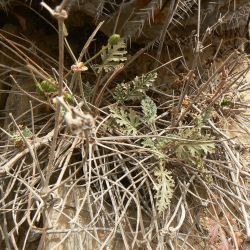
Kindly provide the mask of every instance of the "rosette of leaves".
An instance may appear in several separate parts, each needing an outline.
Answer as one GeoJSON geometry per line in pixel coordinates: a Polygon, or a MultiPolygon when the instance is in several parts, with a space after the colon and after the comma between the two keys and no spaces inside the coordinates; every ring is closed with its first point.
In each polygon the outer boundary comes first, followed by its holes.
{"type": "Polygon", "coordinates": [[[149,73],[145,75],[144,74],[139,77],[137,76],[130,82],[118,84],[114,91],[114,97],[118,102],[123,103],[127,101],[131,101],[140,100],[146,95],[146,91],[151,87],[152,87],[157,77],[157,73],[149,73]]]}

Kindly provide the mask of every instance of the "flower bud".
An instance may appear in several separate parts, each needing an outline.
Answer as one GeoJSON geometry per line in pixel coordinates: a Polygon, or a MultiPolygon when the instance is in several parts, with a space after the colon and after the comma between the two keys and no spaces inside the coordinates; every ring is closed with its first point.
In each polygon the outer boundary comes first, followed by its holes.
{"type": "Polygon", "coordinates": [[[120,35],[118,34],[113,34],[113,35],[109,37],[108,42],[108,44],[113,45],[117,44],[120,39],[120,35]]]}

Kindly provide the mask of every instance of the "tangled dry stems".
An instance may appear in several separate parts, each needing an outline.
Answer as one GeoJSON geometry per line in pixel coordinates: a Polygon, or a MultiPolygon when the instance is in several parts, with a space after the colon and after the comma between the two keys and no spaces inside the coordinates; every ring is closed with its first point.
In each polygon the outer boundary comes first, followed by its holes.
{"type": "MultiPolygon", "coordinates": [[[[59,26],[59,71],[53,70],[55,78],[27,56],[27,50],[8,40],[1,35],[3,43],[16,53],[22,52],[23,57],[21,63],[28,62],[26,70],[21,73],[45,80],[54,79],[59,87],[56,97],[49,96],[45,98],[25,92],[16,78],[11,78],[23,95],[29,95],[30,99],[29,119],[24,122],[32,136],[23,135],[24,128],[19,126],[22,117],[16,118],[12,116],[7,131],[3,129],[1,137],[6,139],[2,146],[0,171],[1,175],[1,215],[3,219],[1,232],[7,248],[19,249],[17,238],[24,228],[28,228],[22,244],[22,250],[31,242],[41,238],[39,246],[41,249],[47,236],[63,234],[60,241],[52,248],[55,249],[73,235],[84,235],[92,241],[94,249],[105,249],[120,238],[125,249],[135,249],[143,246],[148,249],[162,249],[167,246],[173,249],[197,249],[211,245],[215,247],[228,246],[238,250],[245,237],[250,237],[249,218],[249,168],[240,156],[239,145],[224,132],[221,121],[229,116],[240,117],[241,108],[245,105],[236,97],[248,89],[248,84],[243,79],[250,70],[244,55],[234,52],[224,59],[217,68],[213,63],[201,74],[196,70],[190,69],[182,78],[178,78],[182,90],[169,93],[164,85],[156,85],[148,90],[148,94],[156,104],[158,111],[153,130],[143,123],[136,134],[128,135],[117,127],[110,128],[111,114],[108,108],[118,104],[110,94],[116,86],[110,85],[145,49],[134,55],[124,66],[100,76],[96,83],[102,81],[102,86],[94,86],[95,95],[98,99],[91,103],[86,97],[81,87],[81,73],[68,70],[65,76],[63,53],[64,39],[62,28],[64,16],[60,15],[62,9],[58,8],[55,16],[59,26]],[[187,144],[195,143],[196,139],[177,136],[187,129],[197,129],[196,118],[206,114],[211,107],[213,113],[200,128],[214,136],[211,140],[198,143],[215,143],[216,150],[201,157],[203,164],[201,169],[185,159],[178,158],[175,152],[163,151],[167,159],[158,158],[152,148],[143,146],[142,142],[148,139],[168,139],[187,144]],[[155,172],[158,168],[170,171],[175,183],[171,203],[161,214],[157,209],[155,194],[158,182],[155,172]],[[39,116],[33,106],[32,101],[48,106],[53,112],[39,116]],[[57,223],[62,216],[67,219],[66,227],[62,229],[58,228],[50,216],[56,212],[57,223]],[[63,99],[63,93],[67,90],[74,96],[71,104],[63,99]],[[220,103],[230,97],[230,104],[235,100],[235,104],[222,107],[220,103]],[[239,71],[234,71],[242,62],[246,62],[246,66],[239,71]],[[22,138],[17,141],[12,140],[14,131],[22,138]],[[73,211],[70,215],[66,212],[69,207],[73,211]],[[67,115],[62,116],[62,106],[67,115]]],[[[100,26],[98,26],[83,49],[77,64],[81,61],[100,26]]],[[[135,102],[131,107],[140,114],[140,105],[135,102]]],[[[162,64],[166,68],[166,63],[157,62],[162,64]]],[[[171,66],[175,61],[168,62],[171,66]]],[[[82,246],[87,246],[85,241],[82,246]]]]}

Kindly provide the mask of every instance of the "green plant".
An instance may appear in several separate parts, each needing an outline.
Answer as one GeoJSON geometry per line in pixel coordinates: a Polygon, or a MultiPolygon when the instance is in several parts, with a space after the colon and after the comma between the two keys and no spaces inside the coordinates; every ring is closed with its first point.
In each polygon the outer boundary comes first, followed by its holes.
{"type": "Polygon", "coordinates": [[[148,74],[140,76],[141,77],[136,76],[135,79],[130,82],[118,84],[114,91],[114,97],[118,102],[123,103],[127,101],[131,101],[140,100],[146,95],[146,91],[151,87],[152,87],[157,77],[157,73],[148,73],[148,74]]]}
{"type": "Polygon", "coordinates": [[[160,167],[154,171],[154,175],[156,176],[157,182],[155,188],[156,192],[155,196],[156,202],[156,206],[159,213],[163,213],[171,203],[171,199],[173,196],[174,191],[175,183],[172,176],[172,173],[165,168],[165,164],[162,162],[160,162],[160,167]]]}
{"type": "Polygon", "coordinates": [[[221,107],[225,107],[230,105],[231,104],[230,100],[229,100],[225,98],[221,101],[220,105],[221,107]]]}
{"type": "Polygon", "coordinates": [[[74,96],[68,92],[65,92],[64,95],[64,100],[71,104],[73,104],[74,100],[74,96]]]}
{"type": "Polygon", "coordinates": [[[31,130],[27,127],[26,127],[23,129],[22,130],[20,126],[21,134],[18,130],[14,132],[11,136],[11,139],[16,147],[21,148],[23,147],[24,143],[23,137],[27,140],[31,140],[33,136],[33,134],[31,130]]]}
{"type": "MultiPolygon", "coordinates": [[[[39,50],[31,54],[30,48],[25,46],[23,36],[18,47],[18,35],[14,41],[1,35],[1,45],[10,47],[10,56],[13,52],[21,58],[15,73],[16,85],[31,102],[26,113],[32,118],[12,116],[12,123],[1,131],[11,139],[11,145],[1,143],[0,184],[2,229],[1,233],[5,242],[0,242],[2,249],[26,249],[38,233],[37,245],[50,249],[46,244],[51,234],[68,230],[73,225],[79,239],[84,249],[93,247],[97,249],[114,248],[118,235],[121,248],[132,249],[145,248],[164,249],[168,246],[174,249],[189,249],[194,241],[188,236],[199,238],[199,231],[188,228],[195,220],[196,208],[207,202],[207,207],[203,206],[204,215],[212,211],[219,215],[202,232],[202,239],[215,240],[219,223],[226,230],[231,223],[232,234],[227,230],[219,237],[233,249],[238,249],[235,230],[244,233],[244,210],[247,205],[246,170],[234,173],[233,169],[242,164],[240,157],[234,156],[237,150],[221,136],[220,127],[222,119],[218,101],[242,91],[247,87],[234,71],[237,66],[235,58],[224,61],[219,58],[223,49],[223,42],[214,56],[210,54],[206,44],[213,43],[210,33],[214,28],[208,30],[203,24],[207,19],[212,20],[208,15],[194,25],[194,18],[189,18],[193,25],[185,27],[198,30],[179,41],[180,32],[189,33],[186,29],[174,30],[173,23],[184,23],[190,13],[203,12],[200,5],[207,5],[204,1],[187,0],[175,1],[148,0],[132,1],[107,0],[79,1],[64,1],[53,10],[42,0],[42,4],[58,21],[59,61],[43,58],[39,50]],[[150,40],[159,37],[158,47],[151,52],[148,46],[137,51],[133,43],[130,52],[130,60],[123,65],[126,59],[126,48],[121,37],[115,34],[108,38],[106,45],[93,38],[102,24],[97,27],[82,49],[78,58],[74,53],[73,38],[68,43],[64,23],[70,3],[88,4],[101,3],[110,16],[109,25],[116,21],[116,27],[110,27],[134,39],[139,32],[150,40]],[[39,99],[21,87],[25,85],[18,73],[34,78],[48,80],[38,84],[39,99]],[[138,61],[149,64],[144,75],[140,75],[133,66],[138,61]],[[39,108],[38,101],[54,105],[50,112],[43,114],[39,108]],[[238,216],[235,224],[230,220],[228,206],[238,216]],[[220,82],[222,71],[226,73],[228,81],[220,82]],[[105,45],[92,56],[91,52],[101,44],[105,45]],[[54,209],[57,208],[58,220],[53,221],[54,209]],[[85,225],[85,218],[91,218],[91,227],[85,225]],[[215,139],[222,152],[215,152],[215,139]],[[22,146],[22,151],[14,149],[12,144],[22,146]],[[226,218],[224,224],[220,223],[220,214],[226,218]],[[27,125],[32,131],[23,127],[17,127],[21,123],[27,125]],[[63,55],[67,55],[67,65],[63,61],[63,55]],[[185,47],[192,40],[194,46],[185,47]],[[71,70],[67,70],[69,61],[72,65],[71,70]],[[216,107],[211,116],[210,107],[216,107]],[[64,52],[65,47],[73,60],[64,52]],[[89,54],[91,59],[82,62],[89,54]],[[92,61],[99,64],[94,69],[92,61]],[[151,72],[158,72],[159,78],[155,84],[157,74],[151,72]],[[131,82],[131,75],[138,75],[131,82]],[[208,53],[210,63],[205,62],[208,53]],[[186,50],[194,52],[191,57],[186,50]],[[39,232],[43,232],[40,242],[39,232]],[[233,89],[227,89],[233,83],[233,89]],[[213,181],[213,186],[207,185],[213,181]]],[[[72,234],[58,234],[58,248],[72,242],[72,234]]],[[[205,247],[198,242],[193,248],[205,247]]],[[[16,91],[10,90],[10,95],[16,95],[16,91]]]]}
{"type": "Polygon", "coordinates": [[[36,89],[38,93],[39,94],[43,96],[47,96],[49,94],[56,93],[54,92],[58,91],[58,87],[55,82],[56,81],[50,80],[44,80],[41,82],[36,84],[36,89]]]}
{"type": "Polygon", "coordinates": [[[103,46],[99,52],[98,52],[84,63],[84,65],[87,65],[92,61],[99,56],[101,56],[102,62],[101,66],[96,64],[92,66],[95,70],[96,67],[98,73],[100,73],[103,69],[105,72],[109,72],[115,70],[118,65],[123,62],[127,60],[126,54],[127,54],[126,48],[126,44],[123,38],[122,38],[117,34],[113,34],[113,35],[109,37],[107,45],[103,46]]]}
{"type": "Polygon", "coordinates": [[[141,101],[141,105],[143,113],[143,119],[146,123],[150,125],[154,125],[156,120],[157,114],[157,107],[153,100],[149,97],[147,96],[141,101]]]}
{"type": "Polygon", "coordinates": [[[99,73],[102,69],[106,72],[112,71],[122,62],[126,61],[127,59],[125,55],[127,54],[126,47],[126,45],[123,39],[119,39],[116,43],[112,42],[111,45],[109,42],[108,45],[105,47],[103,47],[101,55],[102,61],[102,66],[101,64],[98,71],[99,73]]]}
{"type": "Polygon", "coordinates": [[[203,114],[197,116],[194,120],[197,127],[199,133],[201,133],[201,131],[200,131],[203,126],[207,124],[208,120],[212,117],[212,113],[213,109],[212,108],[208,108],[203,114]]]}
{"type": "Polygon", "coordinates": [[[127,111],[123,108],[121,107],[118,107],[114,108],[110,108],[111,115],[114,119],[119,128],[124,134],[131,135],[136,135],[138,131],[137,129],[140,124],[140,119],[132,109],[129,109],[129,111],[127,111]]]}
{"type": "Polygon", "coordinates": [[[213,153],[215,149],[215,144],[210,140],[214,139],[208,134],[203,135],[200,132],[197,128],[189,128],[191,129],[186,129],[180,132],[178,136],[182,139],[187,139],[187,141],[179,141],[175,142],[175,150],[176,156],[180,159],[184,160],[185,162],[194,163],[194,164],[199,160],[206,156],[210,153],[213,153]],[[193,141],[188,141],[191,140],[193,141]]]}
{"type": "Polygon", "coordinates": [[[189,128],[174,134],[168,134],[166,139],[164,138],[151,139],[149,138],[143,141],[142,144],[143,146],[152,150],[157,158],[166,160],[172,157],[175,157],[187,164],[190,164],[199,170],[210,183],[212,178],[209,174],[204,164],[203,158],[215,152],[215,144],[210,140],[214,140],[212,136],[208,134],[203,135],[198,128],[189,128]]]}

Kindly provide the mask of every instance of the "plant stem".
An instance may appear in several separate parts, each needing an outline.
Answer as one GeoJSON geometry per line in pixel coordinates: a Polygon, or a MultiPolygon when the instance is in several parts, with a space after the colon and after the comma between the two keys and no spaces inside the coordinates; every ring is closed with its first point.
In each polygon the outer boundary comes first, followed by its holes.
{"type": "MultiPolygon", "coordinates": [[[[63,8],[64,4],[68,1],[63,1],[62,5],[59,6],[55,8],[55,10],[51,9],[48,5],[43,2],[40,4],[44,7],[52,14],[52,16],[56,18],[58,23],[58,29],[59,51],[59,65],[58,72],[59,76],[58,83],[59,87],[58,92],[59,96],[62,96],[63,92],[63,85],[64,63],[64,30],[63,32],[64,21],[68,16],[66,11],[63,8]]],[[[47,184],[49,184],[49,180],[51,175],[53,162],[55,157],[55,152],[60,125],[60,103],[57,103],[55,115],[55,125],[51,148],[50,153],[46,177],[47,184]]]]}

